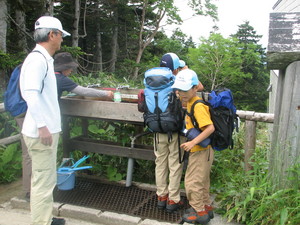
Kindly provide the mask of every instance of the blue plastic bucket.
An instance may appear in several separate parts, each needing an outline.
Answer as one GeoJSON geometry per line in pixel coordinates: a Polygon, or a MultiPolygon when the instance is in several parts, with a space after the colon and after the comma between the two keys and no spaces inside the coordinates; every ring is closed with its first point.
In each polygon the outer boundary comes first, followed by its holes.
{"type": "Polygon", "coordinates": [[[57,186],[59,190],[70,190],[74,188],[75,184],[75,172],[73,171],[57,171],[57,186]]]}

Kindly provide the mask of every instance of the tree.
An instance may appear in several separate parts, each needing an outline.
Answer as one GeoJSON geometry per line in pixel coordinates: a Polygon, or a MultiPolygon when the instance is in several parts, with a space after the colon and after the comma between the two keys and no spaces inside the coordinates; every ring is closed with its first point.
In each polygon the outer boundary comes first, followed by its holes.
{"type": "Polygon", "coordinates": [[[23,0],[17,0],[17,4],[15,13],[17,28],[18,32],[15,34],[19,36],[18,39],[18,47],[24,51],[22,52],[28,52],[28,47],[26,37],[26,32],[23,31],[26,31],[26,21],[24,9],[23,2],[23,0]]]}
{"type": "MultiPolygon", "coordinates": [[[[143,0],[145,1],[141,1],[141,8],[142,12],[140,16],[138,17],[140,26],[139,32],[138,45],[138,50],[136,59],[135,63],[137,65],[134,70],[133,77],[135,79],[137,78],[139,69],[138,65],[141,61],[142,55],[146,47],[152,42],[158,31],[160,27],[162,21],[165,16],[167,17],[167,24],[174,23],[180,24],[182,21],[178,14],[178,9],[174,5],[173,0],[153,1],[143,0]]],[[[205,3],[201,2],[201,0],[192,0],[188,2],[189,6],[195,11],[195,14],[209,16],[216,19],[217,17],[216,11],[217,9],[215,5],[211,3],[211,0],[205,0],[205,3]]]]}
{"type": "Polygon", "coordinates": [[[249,23],[247,20],[245,23],[238,26],[239,28],[236,34],[231,36],[238,39],[238,43],[242,50],[241,58],[242,58],[241,70],[245,73],[252,75],[241,80],[238,80],[230,87],[235,95],[235,101],[239,109],[248,110],[252,110],[262,112],[266,112],[267,108],[267,103],[268,95],[267,88],[269,84],[269,75],[268,71],[266,67],[266,56],[265,49],[260,45],[258,43],[262,36],[257,34],[253,27],[249,23]]]}
{"type": "Polygon", "coordinates": [[[238,47],[237,40],[232,38],[225,39],[219,34],[211,34],[208,39],[201,38],[201,44],[196,49],[190,48],[189,51],[188,58],[188,62],[187,62],[190,66],[199,76],[200,81],[204,84],[204,87],[210,91],[220,86],[228,86],[232,82],[243,78],[249,76],[249,74],[245,73],[241,70],[242,58],[241,56],[242,50],[238,47]]]}

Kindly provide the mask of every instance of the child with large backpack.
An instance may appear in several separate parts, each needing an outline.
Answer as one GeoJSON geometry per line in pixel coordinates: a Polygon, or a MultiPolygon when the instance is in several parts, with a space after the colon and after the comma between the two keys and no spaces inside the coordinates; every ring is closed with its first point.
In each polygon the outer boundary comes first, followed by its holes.
{"type": "Polygon", "coordinates": [[[179,59],[177,55],[173,53],[167,53],[161,58],[160,66],[146,71],[144,80],[145,88],[144,92],[145,98],[144,122],[150,131],[154,132],[154,151],[156,158],[155,162],[156,166],[155,171],[158,201],[157,205],[159,209],[165,209],[169,212],[173,212],[184,205],[180,200],[180,185],[182,174],[182,164],[179,162],[182,154],[180,147],[180,138],[181,140],[180,132],[183,127],[183,112],[181,104],[174,91],[171,87],[175,81],[175,76],[178,72],[179,63],[179,59]]]}
{"type": "MultiPolygon", "coordinates": [[[[185,175],[185,183],[186,195],[191,208],[187,209],[182,218],[184,222],[206,224],[213,218],[213,213],[211,203],[209,190],[210,188],[210,172],[214,156],[214,152],[211,145],[200,145],[214,132],[215,128],[211,118],[208,106],[200,102],[195,105],[194,116],[198,122],[198,127],[194,127],[191,119],[187,114],[185,118],[186,126],[187,131],[194,128],[198,128],[201,132],[193,139],[181,144],[182,149],[189,152],[189,157],[187,169],[185,175]]],[[[194,103],[201,98],[197,96],[197,87],[199,81],[196,73],[188,68],[186,70],[180,71],[176,77],[174,85],[171,87],[177,90],[181,100],[187,102],[187,113],[191,113],[191,108],[194,103]]]]}

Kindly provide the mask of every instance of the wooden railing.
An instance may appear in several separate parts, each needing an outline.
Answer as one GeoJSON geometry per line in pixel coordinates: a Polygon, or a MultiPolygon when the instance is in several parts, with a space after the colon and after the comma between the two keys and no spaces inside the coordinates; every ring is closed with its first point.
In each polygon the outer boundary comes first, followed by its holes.
{"type": "MultiPolygon", "coordinates": [[[[20,140],[20,134],[16,134],[18,135],[15,135],[1,139],[0,140],[0,145],[6,145],[16,142],[20,140]]],[[[5,112],[4,105],[4,103],[0,103],[0,113],[5,112]]]]}
{"type": "MultiPolygon", "coordinates": [[[[245,170],[247,171],[251,168],[249,162],[249,160],[252,155],[256,145],[256,126],[257,122],[273,123],[274,121],[274,114],[266,113],[259,113],[252,111],[245,111],[237,110],[237,113],[240,118],[241,119],[245,120],[246,125],[245,126],[245,147],[244,145],[245,153],[245,170]]],[[[0,140],[0,145],[7,145],[15,142],[20,140],[20,134],[12,136],[1,139],[0,140]]],[[[0,113],[5,112],[4,105],[3,103],[0,103],[0,113]]]]}

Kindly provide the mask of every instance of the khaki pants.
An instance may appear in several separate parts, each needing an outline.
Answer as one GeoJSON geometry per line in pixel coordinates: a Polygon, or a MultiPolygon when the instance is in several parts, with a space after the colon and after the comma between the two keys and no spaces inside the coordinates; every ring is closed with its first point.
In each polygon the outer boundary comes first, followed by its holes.
{"type": "Polygon", "coordinates": [[[31,195],[30,202],[31,211],[32,225],[50,225],[52,220],[53,200],[53,190],[56,184],[57,175],[56,173],[56,169],[57,149],[59,137],[59,133],[51,135],[53,136],[53,142],[51,146],[46,146],[41,143],[39,138],[31,138],[23,135],[24,140],[28,148],[32,161],[31,195]]]}
{"type": "MultiPolygon", "coordinates": [[[[172,133],[172,140],[168,143],[168,135],[166,134],[157,133],[155,141],[154,139],[155,146],[154,151],[156,158],[155,162],[156,164],[155,172],[156,180],[157,192],[156,192],[158,196],[162,196],[169,195],[169,199],[174,201],[176,203],[180,201],[180,183],[181,181],[183,164],[179,163],[178,137],[177,133],[172,133]]],[[[181,151],[181,157],[183,153],[181,151]]]]}
{"type": "Polygon", "coordinates": [[[212,164],[214,157],[214,152],[211,148],[208,150],[199,151],[195,152],[191,152],[189,156],[189,160],[187,170],[185,176],[185,186],[187,197],[191,206],[197,211],[203,210],[205,205],[211,205],[210,194],[209,190],[210,188],[210,173],[212,164]]]}
{"type": "MultiPolygon", "coordinates": [[[[32,166],[31,159],[29,155],[28,150],[24,141],[23,137],[21,135],[22,158],[22,177],[23,191],[26,193],[30,193],[31,180],[31,176],[32,166]]],[[[24,122],[24,117],[16,117],[15,119],[19,128],[20,128],[20,132],[22,130],[23,120],[24,122]]]]}

